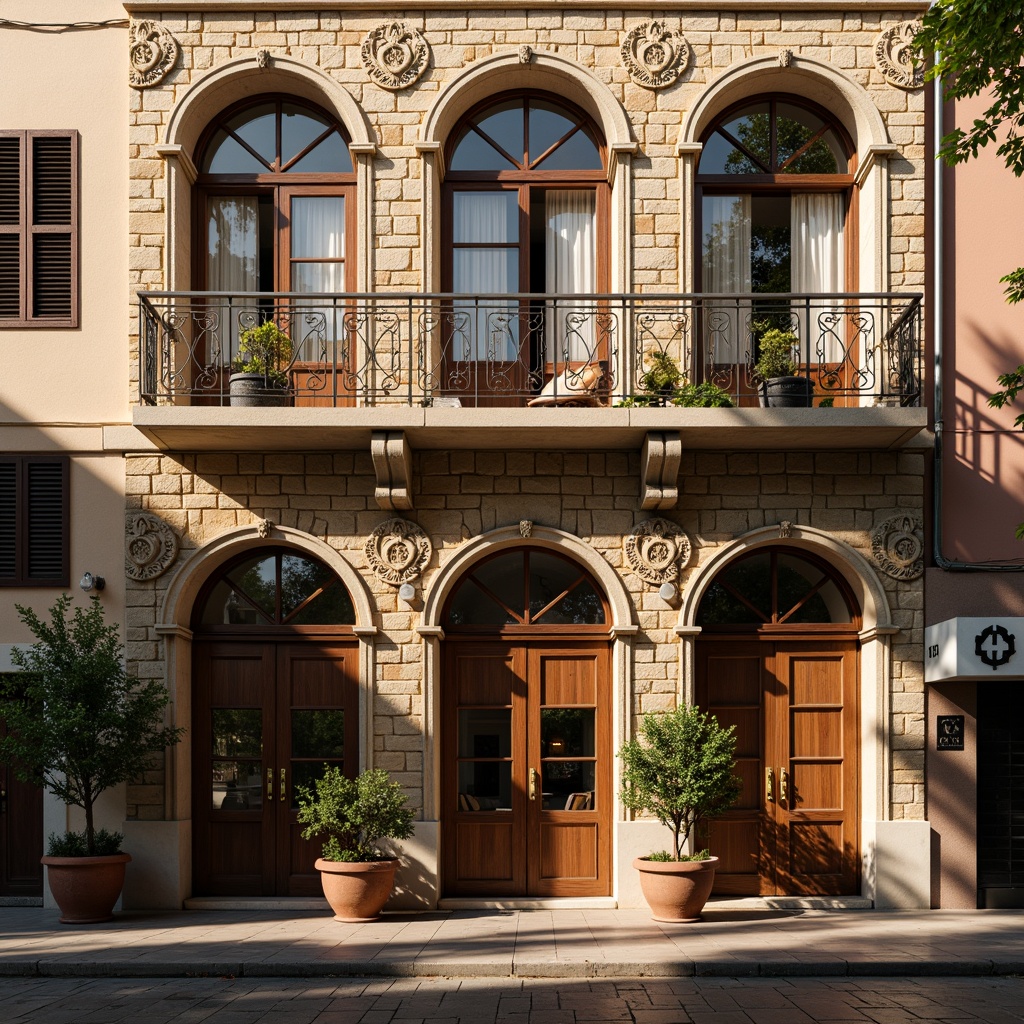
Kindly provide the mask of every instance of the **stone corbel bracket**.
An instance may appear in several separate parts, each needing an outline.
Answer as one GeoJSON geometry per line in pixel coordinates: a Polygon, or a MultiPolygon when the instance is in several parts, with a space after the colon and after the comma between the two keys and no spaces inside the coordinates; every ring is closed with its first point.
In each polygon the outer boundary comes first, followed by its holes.
{"type": "Polygon", "coordinates": [[[409,510],[413,508],[412,495],[412,469],[411,450],[403,432],[387,431],[374,431],[371,440],[371,455],[376,478],[375,498],[379,507],[386,510],[409,510]]]}
{"type": "Polygon", "coordinates": [[[678,501],[678,477],[682,452],[681,439],[678,432],[670,431],[647,432],[641,452],[640,493],[642,510],[675,508],[678,501]]]}

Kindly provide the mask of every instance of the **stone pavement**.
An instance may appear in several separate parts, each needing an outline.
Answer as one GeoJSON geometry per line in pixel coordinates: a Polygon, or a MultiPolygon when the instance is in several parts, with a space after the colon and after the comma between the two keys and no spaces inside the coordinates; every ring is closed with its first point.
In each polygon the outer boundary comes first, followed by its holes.
{"type": "Polygon", "coordinates": [[[0,908],[0,976],[172,977],[181,976],[282,977],[355,976],[534,977],[839,976],[963,976],[1024,974],[1024,914],[1018,911],[864,911],[748,909],[736,902],[708,904],[702,921],[688,925],[653,922],[646,910],[488,910],[385,914],[379,922],[359,925],[339,923],[325,913],[288,911],[196,911],[118,914],[113,923],[85,926],[60,925],[56,911],[37,908],[0,908]]]}

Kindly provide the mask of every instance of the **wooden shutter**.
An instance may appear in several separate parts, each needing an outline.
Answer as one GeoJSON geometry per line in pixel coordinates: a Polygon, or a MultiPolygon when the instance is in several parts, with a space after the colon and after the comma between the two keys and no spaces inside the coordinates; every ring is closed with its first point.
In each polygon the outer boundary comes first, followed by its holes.
{"type": "Polygon", "coordinates": [[[78,323],[78,246],[77,229],[78,215],[77,132],[53,131],[49,132],[0,132],[0,326],[75,327],[78,323]]]}
{"type": "Polygon", "coordinates": [[[40,456],[20,456],[0,459],[0,585],[17,586],[69,586],[69,461],[66,457],[40,456]]]}

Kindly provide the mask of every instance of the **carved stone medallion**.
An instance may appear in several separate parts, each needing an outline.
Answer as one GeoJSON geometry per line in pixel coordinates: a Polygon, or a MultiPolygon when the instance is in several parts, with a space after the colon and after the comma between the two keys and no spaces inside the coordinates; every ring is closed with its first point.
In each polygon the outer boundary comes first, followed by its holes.
{"type": "Polygon", "coordinates": [[[365,552],[369,566],[379,580],[394,587],[412,581],[420,576],[426,567],[432,554],[432,545],[428,537],[417,524],[397,517],[381,523],[366,540],[365,552]]]}
{"type": "Polygon", "coordinates": [[[900,88],[909,90],[923,87],[924,79],[924,67],[922,62],[915,60],[912,48],[913,41],[920,27],[917,22],[907,21],[884,30],[878,37],[875,47],[875,64],[888,82],[900,88]]]}
{"type": "Polygon", "coordinates": [[[170,32],[158,22],[148,20],[132,23],[129,32],[129,85],[139,89],[151,87],[160,83],[172,69],[178,58],[179,52],[178,42],[170,32]]]}
{"type": "Polygon", "coordinates": [[[125,570],[127,578],[137,581],[152,580],[164,573],[173,564],[178,552],[179,542],[174,530],[164,521],[151,513],[136,511],[127,514],[125,519],[126,531],[125,570]]]}
{"type": "Polygon", "coordinates": [[[872,553],[877,564],[884,573],[897,580],[913,580],[923,575],[923,553],[924,547],[923,522],[920,515],[915,513],[900,513],[887,519],[877,526],[872,535],[872,553]]]}
{"type": "Polygon", "coordinates": [[[634,83],[652,89],[660,89],[672,85],[680,76],[689,61],[690,49],[684,37],[668,28],[663,21],[648,21],[635,26],[626,36],[620,48],[623,65],[634,83]]]}
{"type": "Polygon", "coordinates": [[[678,525],[662,518],[652,518],[639,524],[625,540],[625,551],[630,565],[635,574],[647,583],[659,585],[676,581],[681,571],[689,562],[692,551],[690,540],[678,525]]]}
{"type": "Polygon", "coordinates": [[[420,32],[402,22],[394,21],[382,23],[370,31],[365,38],[361,50],[362,62],[370,78],[383,88],[390,90],[400,90],[413,84],[422,76],[428,65],[430,55],[429,46],[420,32]]]}

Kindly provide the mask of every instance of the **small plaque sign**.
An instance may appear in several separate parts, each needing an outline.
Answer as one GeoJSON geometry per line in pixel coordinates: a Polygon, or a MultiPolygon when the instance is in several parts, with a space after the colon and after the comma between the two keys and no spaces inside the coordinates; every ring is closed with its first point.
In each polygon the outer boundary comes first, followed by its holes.
{"type": "Polygon", "coordinates": [[[936,750],[964,750],[964,715],[937,715],[936,744],[936,750]]]}

